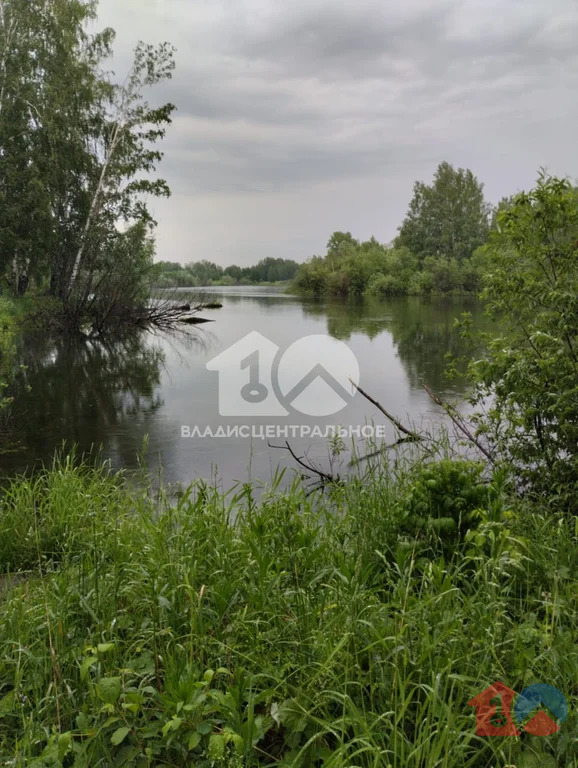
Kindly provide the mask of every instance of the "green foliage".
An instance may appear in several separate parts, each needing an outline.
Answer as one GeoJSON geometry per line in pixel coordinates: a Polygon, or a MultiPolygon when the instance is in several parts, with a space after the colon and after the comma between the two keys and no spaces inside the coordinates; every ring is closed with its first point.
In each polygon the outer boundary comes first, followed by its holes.
{"type": "Polygon", "coordinates": [[[206,260],[190,263],[185,266],[170,262],[160,262],[156,265],[157,275],[155,283],[159,287],[196,287],[214,285],[229,285],[285,282],[293,279],[299,267],[297,263],[291,260],[269,257],[260,261],[257,265],[250,267],[241,267],[234,265],[224,268],[206,260]]]}
{"type": "Polygon", "coordinates": [[[453,460],[445,460],[429,464],[417,470],[411,487],[403,504],[404,513],[407,517],[402,524],[402,529],[412,536],[423,536],[426,543],[433,536],[435,550],[439,541],[442,545],[442,551],[448,555],[467,531],[475,529],[480,510],[489,510],[496,495],[494,487],[482,480],[483,465],[465,461],[453,460]]]}
{"type": "Polygon", "coordinates": [[[437,259],[441,257],[461,263],[472,256],[473,252],[486,241],[489,229],[490,206],[484,200],[483,187],[470,170],[455,169],[445,161],[437,168],[432,186],[417,181],[407,216],[400,228],[397,244],[408,248],[417,256],[420,266],[428,256],[437,259]]]}
{"type": "Polygon", "coordinates": [[[89,121],[89,98],[94,84],[89,64],[91,44],[84,32],[84,24],[95,17],[95,3],[83,3],[76,0],[32,0],[26,3],[15,0],[2,0],[0,19],[0,219],[0,271],[16,295],[25,293],[32,279],[45,277],[50,267],[51,251],[60,236],[65,249],[64,233],[72,230],[74,215],[65,222],[62,214],[73,198],[77,197],[76,210],[79,214],[84,202],[80,200],[79,179],[92,171],[77,128],[81,121],[89,121]]]}
{"type": "Polygon", "coordinates": [[[368,295],[378,297],[382,296],[403,295],[407,292],[404,287],[396,277],[392,275],[376,274],[369,280],[366,291],[368,295]]]}
{"type": "Polygon", "coordinates": [[[91,285],[93,292],[82,301],[83,315],[94,331],[104,333],[109,327],[129,325],[136,309],[147,304],[153,280],[153,264],[155,244],[147,225],[142,220],[123,232],[114,231],[110,234],[106,247],[93,271],[91,285]]]}
{"type": "MultiPolygon", "coordinates": [[[[86,28],[96,18],[97,2],[78,0],[2,0],[0,12],[0,275],[15,295],[23,295],[33,284],[61,299],[70,321],[82,326],[90,296],[98,293],[102,300],[111,286],[110,263],[116,263],[114,293],[129,286],[124,302],[141,291],[133,284],[140,267],[142,249],[131,247],[121,233],[144,227],[151,229],[154,223],[142,196],[170,194],[166,182],[149,178],[163,155],[154,147],[164,136],[174,107],[170,104],[152,107],[142,98],[143,91],[171,77],[174,66],[172,48],[165,43],[156,48],[139,42],[131,69],[122,86],[113,81],[103,62],[112,53],[113,30],[90,35],[86,28]],[[116,262],[120,248],[124,258],[116,262]]],[[[146,287],[147,279],[141,274],[141,287],[146,287]]]]}
{"type": "Polygon", "coordinates": [[[285,490],[244,487],[225,495],[202,483],[175,499],[133,487],[122,488],[120,479],[69,460],[34,479],[12,481],[0,503],[1,563],[29,569],[24,581],[0,584],[0,763],[21,767],[123,765],[132,768],[155,766],[290,766],[452,768],[537,764],[576,765],[576,627],[575,609],[576,529],[550,510],[511,503],[498,476],[482,487],[477,465],[444,461],[422,466],[378,465],[372,473],[314,501],[298,484],[285,490]],[[541,739],[478,739],[475,734],[475,714],[466,702],[497,678],[517,689],[541,680],[559,687],[568,699],[571,715],[557,736],[541,739]],[[459,522],[459,543],[454,532],[432,524],[447,517],[459,522]],[[426,526],[409,523],[414,515],[427,522],[426,526]]]}
{"type": "Polygon", "coordinates": [[[414,295],[476,293],[481,284],[481,270],[478,266],[481,260],[465,259],[459,264],[455,259],[426,257],[420,267],[416,256],[405,246],[388,247],[380,244],[374,239],[361,243],[354,240],[349,234],[335,233],[329,241],[327,254],[324,258],[316,257],[300,266],[294,281],[294,288],[301,293],[317,295],[343,296],[363,294],[376,297],[414,295]]]}
{"type": "Polygon", "coordinates": [[[294,284],[295,289],[299,292],[318,296],[326,292],[327,272],[324,259],[314,256],[311,260],[301,265],[295,277],[294,284]]]}
{"type": "Polygon", "coordinates": [[[348,232],[335,232],[328,241],[326,257],[316,257],[299,268],[294,283],[295,289],[305,294],[342,296],[367,294],[375,297],[385,296],[476,293],[480,290],[483,261],[475,252],[487,241],[491,208],[484,200],[483,187],[469,170],[455,169],[446,162],[438,166],[432,186],[416,181],[409,211],[393,247],[381,245],[373,238],[361,244],[348,232]]]}
{"type": "Polygon", "coordinates": [[[488,356],[472,364],[471,373],[476,386],[474,403],[489,403],[487,415],[479,419],[479,428],[495,446],[500,459],[508,464],[521,487],[568,509],[574,509],[578,484],[578,194],[569,181],[541,176],[535,190],[517,196],[512,203],[502,209],[497,218],[496,227],[485,253],[487,264],[484,294],[489,314],[498,323],[502,332],[498,338],[488,339],[488,356]]]}

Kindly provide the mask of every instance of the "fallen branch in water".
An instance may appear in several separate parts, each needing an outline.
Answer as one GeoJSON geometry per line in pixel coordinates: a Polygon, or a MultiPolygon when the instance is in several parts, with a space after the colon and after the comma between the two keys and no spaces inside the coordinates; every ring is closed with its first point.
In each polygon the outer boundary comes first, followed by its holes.
{"type": "Polygon", "coordinates": [[[491,464],[495,463],[494,457],[491,451],[484,446],[482,444],[471,431],[468,427],[464,419],[457,409],[450,404],[443,401],[424,384],[423,387],[426,392],[435,403],[445,411],[455,426],[467,439],[473,445],[486,457],[491,464]]]}
{"type": "MultiPolygon", "coordinates": [[[[350,468],[381,455],[394,448],[411,443],[421,443],[428,442],[430,447],[424,445],[424,450],[429,454],[433,453],[437,443],[435,438],[427,434],[421,434],[407,427],[397,418],[390,413],[375,399],[350,379],[351,383],[360,395],[373,405],[403,436],[394,442],[379,448],[363,456],[354,458],[347,464],[350,468]]],[[[309,493],[322,489],[330,485],[340,484],[344,482],[339,475],[324,471],[312,464],[305,461],[303,457],[297,456],[287,441],[284,446],[278,446],[268,443],[270,448],[288,451],[293,459],[305,472],[301,478],[309,481],[315,479],[309,489],[309,493]]],[[[481,443],[468,427],[463,417],[453,406],[443,401],[424,385],[425,390],[433,401],[444,410],[458,430],[488,459],[491,464],[495,462],[492,452],[481,443]]]]}
{"type": "Polygon", "coordinates": [[[395,417],[387,411],[385,409],[381,404],[367,393],[350,378],[351,383],[360,394],[380,411],[399,431],[409,437],[413,441],[421,441],[425,439],[425,437],[407,428],[395,417]]]}
{"type": "Polygon", "coordinates": [[[334,475],[324,471],[310,463],[306,463],[303,457],[299,457],[294,451],[288,441],[283,445],[279,446],[268,443],[270,448],[278,450],[284,450],[288,451],[295,462],[306,471],[307,474],[302,474],[302,479],[307,480],[311,480],[317,478],[310,487],[308,496],[316,490],[323,489],[330,485],[340,485],[342,481],[339,475],[334,475]]]}
{"type": "Polygon", "coordinates": [[[210,322],[195,316],[197,313],[205,308],[208,301],[208,296],[201,292],[188,297],[186,303],[182,303],[182,299],[175,291],[164,295],[153,297],[143,309],[143,316],[144,324],[164,329],[174,328],[178,323],[191,324],[198,324],[202,322],[210,322]]]}
{"type": "MultiPolygon", "coordinates": [[[[412,436],[399,439],[393,443],[387,445],[377,449],[371,453],[352,459],[348,466],[351,468],[363,462],[370,460],[379,456],[394,448],[398,447],[405,444],[419,442],[412,436]]],[[[420,437],[420,440],[424,440],[426,437],[420,437]]],[[[425,450],[431,452],[430,448],[425,450]]]]}

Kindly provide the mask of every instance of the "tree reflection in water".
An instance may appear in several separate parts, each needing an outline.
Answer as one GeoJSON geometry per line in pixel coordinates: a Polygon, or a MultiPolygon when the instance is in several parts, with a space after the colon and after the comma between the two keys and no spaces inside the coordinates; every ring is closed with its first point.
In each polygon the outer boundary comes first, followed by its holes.
{"type": "Polygon", "coordinates": [[[5,418],[12,450],[0,460],[4,471],[10,471],[11,466],[21,466],[23,453],[30,465],[51,455],[65,440],[67,445],[77,444],[79,452],[89,452],[94,445],[115,443],[114,436],[135,430],[162,407],[163,403],[158,391],[164,355],[148,334],[140,331],[118,339],[93,342],[69,336],[50,338],[38,335],[28,335],[21,339],[17,351],[15,376],[8,393],[15,399],[5,418]]]}
{"type": "MultiPolygon", "coordinates": [[[[488,331],[491,325],[483,313],[483,307],[479,301],[460,298],[433,298],[429,301],[422,298],[405,297],[389,299],[385,302],[366,299],[346,301],[314,301],[304,304],[304,312],[316,316],[326,316],[328,333],[338,339],[348,341],[353,334],[362,334],[372,340],[386,331],[391,334],[394,346],[407,374],[410,385],[414,388],[421,388],[425,382],[435,391],[444,392],[448,383],[446,372],[448,365],[447,355],[458,358],[468,354],[468,343],[464,341],[455,325],[455,320],[465,311],[472,312],[475,328],[488,331]],[[455,314],[448,310],[455,307],[455,314]]],[[[458,392],[460,387],[454,383],[452,390],[458,392]]],[[[463,381],[462,392],[466,391],[466,385],[463,381]]]]}

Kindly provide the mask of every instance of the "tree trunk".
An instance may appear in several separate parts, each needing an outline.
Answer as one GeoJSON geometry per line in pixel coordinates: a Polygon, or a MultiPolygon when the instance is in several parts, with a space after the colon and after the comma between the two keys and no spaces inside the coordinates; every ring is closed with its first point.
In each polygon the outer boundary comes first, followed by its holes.
{"type": "Polygon", "coordinates": [[[65,300],[69,297],[76,283],[86,248],[87,239],[94,220],[99,212],[101,195],[105,185],[110,164],[118,145],[122,131],[120,124],[116,123],[114,132],[109,151],[105,160],[94,195],[81,237],[81,239],[74,263],[69,283],[66,289],[65,300]]]}
{"type": "Polygon", "coordinates": [[[29,285],[30,279],[28,274],[20,274],[17,281],[16,290],[16,295],[19,297],[23,296],[26,292],[29,285]]]}

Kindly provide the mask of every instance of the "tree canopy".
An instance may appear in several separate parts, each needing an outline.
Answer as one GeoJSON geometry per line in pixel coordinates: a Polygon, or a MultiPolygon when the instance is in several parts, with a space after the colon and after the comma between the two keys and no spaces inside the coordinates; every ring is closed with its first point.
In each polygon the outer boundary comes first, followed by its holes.
{"type": "Polygon", "coordinates": [[[418,259],[420,266],[427,257],[455,259],[458,264],[471,257],[476,249],[485,243],[488,235],[491,210],[483,195],[483,187],[470,170],[456,169],[446,161],[438,166],[431,186],[419,181],[415,183],[413,196],[405,219],[400,228],[396,244],[408,248],[418,259]]]}
{"type": "Polygon", "coordinates": [[[295,280],[295,288],[303,293],[338,295],[367,294],[378,296],[386,295],[473,294],[480,289],[484,263],[480,249],[487,241],[493,209],[484,199],[483,186],[470,170],[455,169],[446,161],[438,166],[432,185],[417,181],[406,217],[392,246],[382,245],[373,237],[361,243],[349,232],[335,231],[328,241],[326,255],[314,257],[300,268],[295,280]]]}
{"type": "Polygon", "coordinates": [[[0,276],[14,294],[24,294],[32,281],[58,298],[72,315],[82,316],[91,296],[99,295],[102,312],[113,281],[123,285],[123,302],[131,302],[141,293],[144,267],[150,268],[153,251],[151,236],[153,222],[143,196],[170,194],[166,182],[150,177],[162,156],[154,144],[163,138],[174,108],[171,104],[152,107],[144,99],[142,93],[173,74],[173,48],[166,43],[156,47],[139,42],[129,74],[120,85],[104,69],[105,60],[111,55],[115,32],[110,29],[90,35],[86,25],[97,17],[95,0],[0,0],[0,276]]]}

